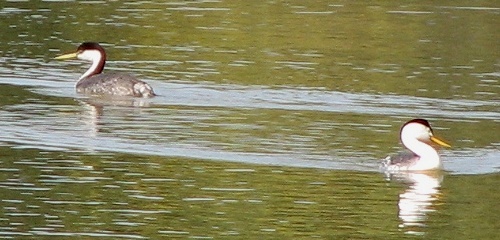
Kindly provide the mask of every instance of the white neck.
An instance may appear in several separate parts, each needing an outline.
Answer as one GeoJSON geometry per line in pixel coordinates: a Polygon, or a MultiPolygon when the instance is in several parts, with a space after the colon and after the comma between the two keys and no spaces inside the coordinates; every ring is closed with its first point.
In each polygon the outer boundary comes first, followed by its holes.
{"type": "Polygon", "coordinates": [[[406,148],[407,148],[411,151],[419,156],[420,158],[414,166],[414,170],[425,169],[430,169],[439,168],[441,165],[440,158],[437,151],[431,146],[425,143],[420,141],[415,138],[403,137],[402,141],[406,148]]]}
{"type": "Polygon", "coordinates": [[[89,76],[93,74],[96,70],[99,65],[100,61],[102,61],[102,54],[97,50],[87,50],[78,55],[78,59],[89,61],[92,61],[92,65],[90,67],[79,79],[80,80],[89,76]]]}

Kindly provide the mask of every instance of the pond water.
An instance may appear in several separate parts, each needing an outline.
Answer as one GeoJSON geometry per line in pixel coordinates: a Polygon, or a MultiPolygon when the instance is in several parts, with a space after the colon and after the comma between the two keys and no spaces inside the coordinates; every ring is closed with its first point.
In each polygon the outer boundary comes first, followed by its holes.
{"type": "Polygon", "coordinates": [[[77,237],[87,239],[222,239],[333,239],[337,238],[360,239],[498,239],[500,148],[500,50],[499,39],[500,5],[487,1],[464,2],[448,1],[437,3],[431,1],[383,3],[375,1],[175,1],[7,1],[0,4],[0,132],[0,238],[47,239],[77,237]],[[99,41],[108,52],[107,71],[128,71],[152,85],[159,96],[151,99],[114,99],[82,96],[75,93],[74,84],[90,64],[79,61],[55,61],[52,57],[73,51],[83,41],[99,41]],[[426,118],[432,123],[436,135],[450,143],[452,148],[440,149],[445,171],[386,176],[378,171],[379,160],[402,149],[398,137],[400,125],[413,118],[426,118]]]}

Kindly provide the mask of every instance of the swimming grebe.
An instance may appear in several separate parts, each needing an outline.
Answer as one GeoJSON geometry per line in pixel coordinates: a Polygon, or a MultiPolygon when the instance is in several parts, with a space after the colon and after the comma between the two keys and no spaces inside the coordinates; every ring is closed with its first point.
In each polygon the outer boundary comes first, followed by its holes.
{"type": "Polygon", "coordinates": [[[439,145],[447,147],[451,147],[450,145],[433,136],[433,131],[428,121],[423,119],[414,119],[405,123],[402,127],[400,133],[401,141],[408,151],[393,156],[389,156],[383,160],[381,168],[386,171],[422,171],[427,170],[440,169],[442,166],[438,152],[433,147],[429,145],[431,141],[439,145]]]}
{"type": "Polygon", "coordinates": [[[146,98],[156,96],[151,86],[144,82],[130,75],[121,73],[102,73],[106,60],[106,54],[104,49],[98,43],[92,42],[83,42],[78,48],[76,52],[59,56],[54,59],[65,59],[76,58],[92,62],[91,66],[79,79],[76,85],[76,92],[91,95],[104,95],[125,96],[144,97],[146,98]]]}

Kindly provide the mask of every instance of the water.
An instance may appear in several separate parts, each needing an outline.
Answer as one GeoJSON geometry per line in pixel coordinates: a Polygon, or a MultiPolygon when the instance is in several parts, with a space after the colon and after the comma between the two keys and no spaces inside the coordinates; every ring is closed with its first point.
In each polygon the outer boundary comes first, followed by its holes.
{"type": "Polygon", "coordinates": [[[60,238],[77,237],[93,239],[223,238],[320,239],[338,238],[399,239],[403,238],[474,239],[498,239],[497,183],[500,175],[498,122],[500,118],[498,25],[500,8],[492,3],[417,3],[339,2],[209,1],[177,2],[22,2],[10,1],[0,4],[0,25],[4,31],[0,38],[0,163],[0,238],[60,238]],[[90,98],[74,93],[74,82],[89,64],[78,61],[53,61],[52,57],[72,51],[83,41],[100,41],[108,53],[107,70],[130,72],[150,84],[160,96],[150,99],[122,99],[90,98]],[[439,137],[452,144],[452,148],[440,150],[445,169],[444,173],[385,176],[378,172],[378,160],[399,150],[398,133],[402,123],[416,116],[429,119],[439,137]]]}

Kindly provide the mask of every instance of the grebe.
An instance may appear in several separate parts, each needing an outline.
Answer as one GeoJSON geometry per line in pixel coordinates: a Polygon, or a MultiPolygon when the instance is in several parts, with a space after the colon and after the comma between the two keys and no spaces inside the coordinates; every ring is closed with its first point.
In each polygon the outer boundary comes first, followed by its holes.
{"type": "Polygon", "coordinates": [[[91,66],[79,79],[76,85],[76,92],[79,93],[94,95],[134,96],[135,97],[153,97],[155,94],[151,86],[144,82],[130,75],[121,73],[102,73],[106,60],[106,54],[104,49],[98,43],[92,42],[83,42],[78,48],[76,52],[62,55],[55,58],[56,59],[65,59],[76,58],[92,62],[91,66]]]}
{"type": "Polygon", "coordinates": [[[440,169],[442,166],[438,152],[431,146],[427,143],[433,142],[442,146],[451,147],[450,145],[433,136],[433,131],[428,121],[423,119],[414,119],[405,123],[402,127],[400,133],[401,141],[408,151],[393,156],[389,156],[383,160],[381,168],[386,171],[422,171],[427,170],[440,169]]]}

